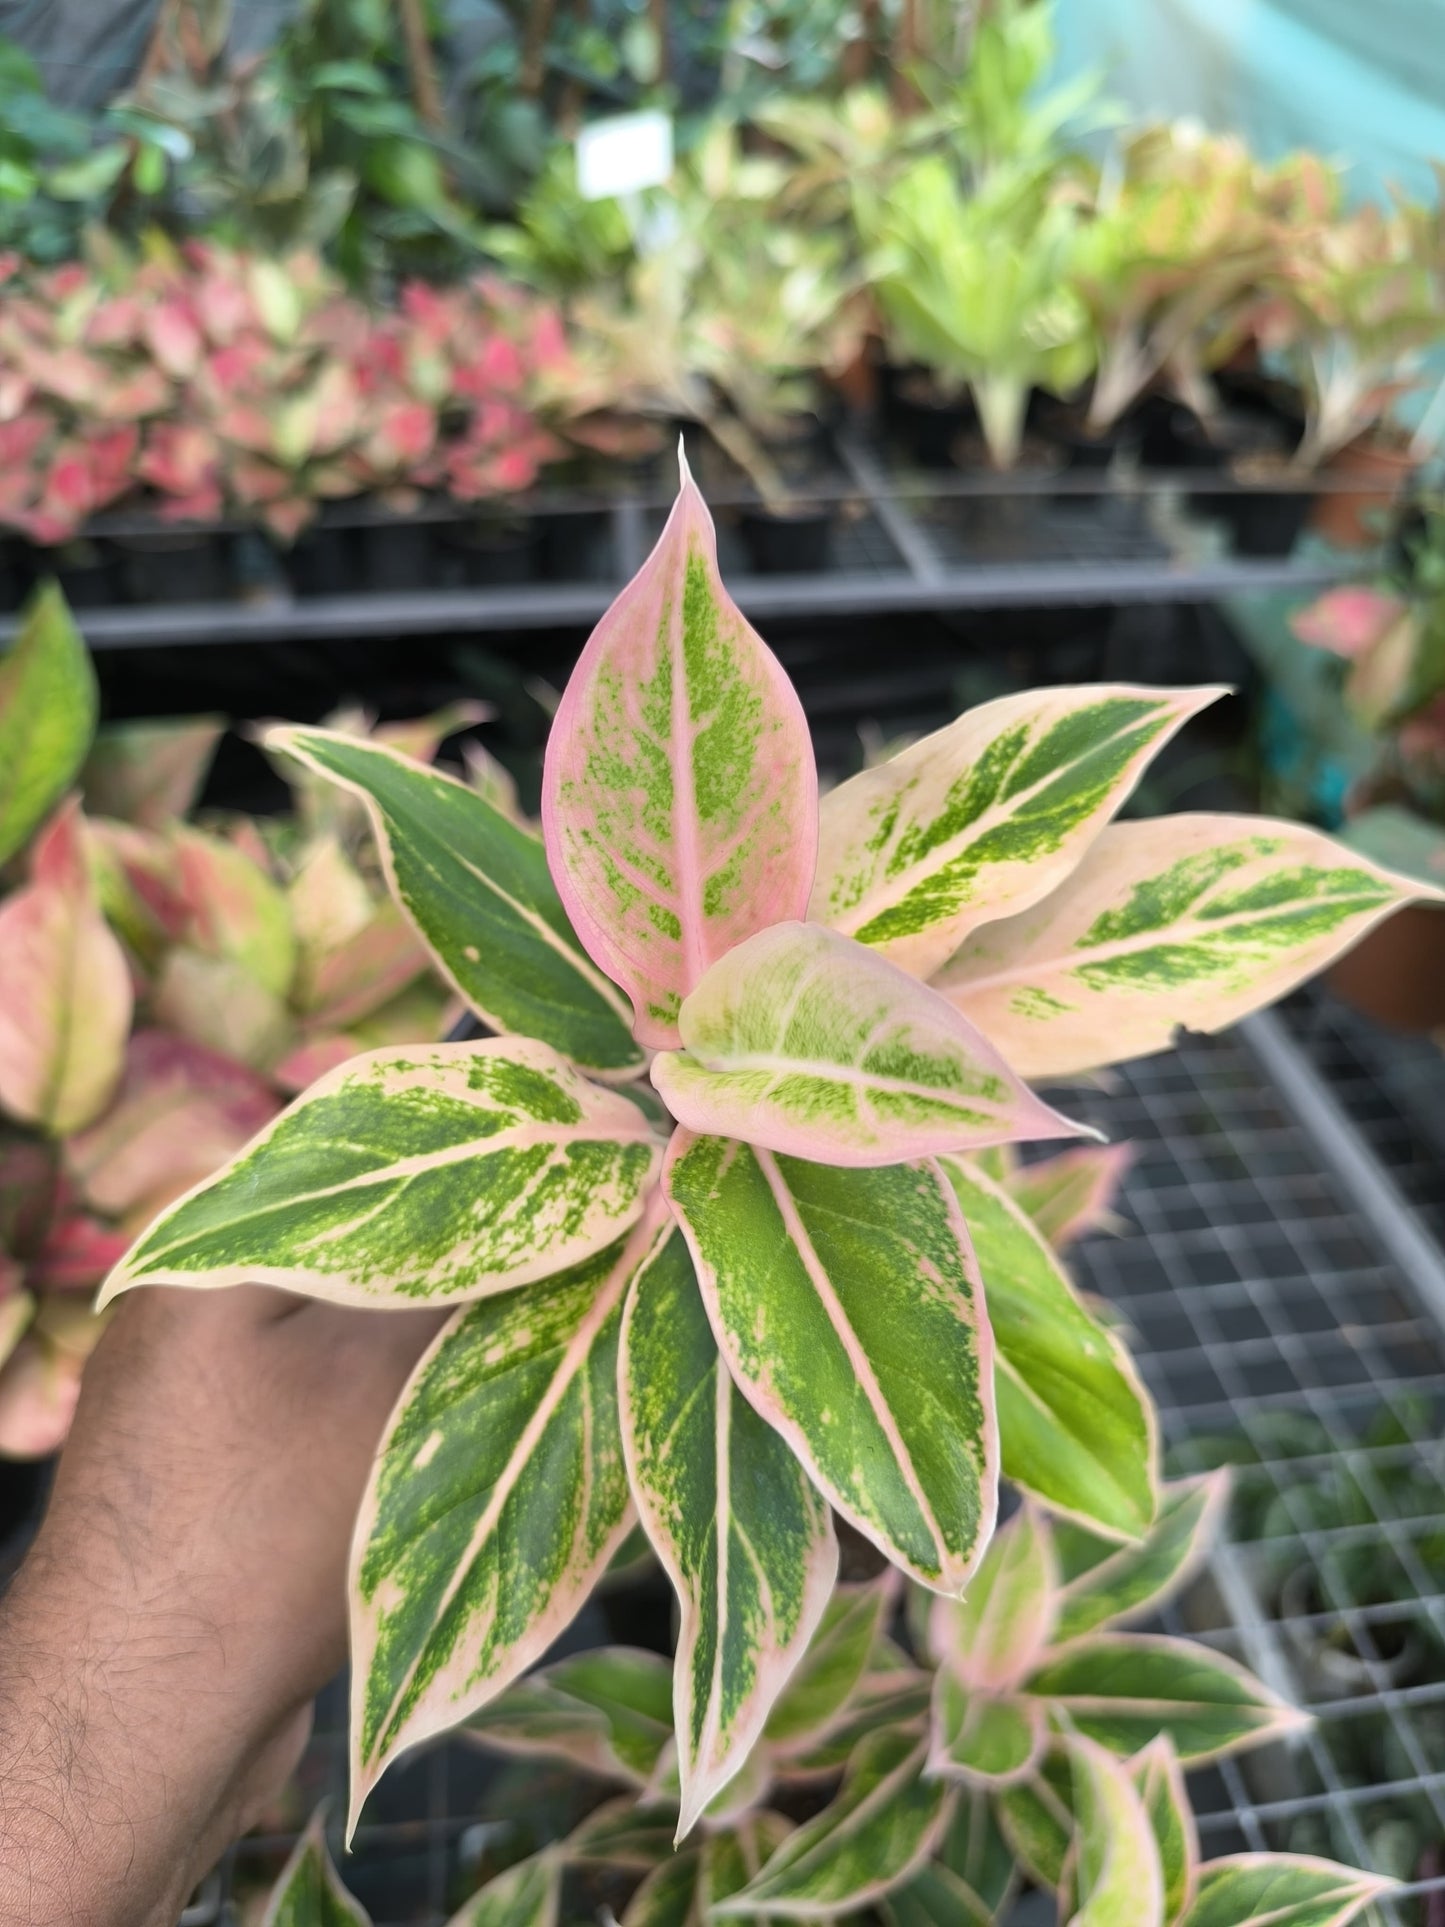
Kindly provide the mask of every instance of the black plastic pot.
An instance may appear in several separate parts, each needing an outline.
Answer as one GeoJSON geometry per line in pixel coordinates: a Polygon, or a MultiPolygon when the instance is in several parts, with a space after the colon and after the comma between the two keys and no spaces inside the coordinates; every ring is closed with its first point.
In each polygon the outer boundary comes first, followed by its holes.
{"type": "Polygon", "coordinates": [[[51,549],[33,551],[32,566],[35,579],[55,578],[72,609],[89,609],[112,606],[125,600],[122,573],[113,550],[107,545],[84,539],[78,539],[51,549]]]}
{"type": "Polygon", "coordinates": [[[544,581],[565,582],[606,580],[611,573],[612,551],[612,517],[607,509],[590,509],[570,512],[558,512],[537,518],[537,572],[544,581]]]}
{"type": "Polygon", "coordinates": [[[1308,489],[1241,489],[1235,493],[1214,497],[1208,511],[1227,528],[1235,554],[1253,558],[1284,558],[1291,554],[1308,518],[1314,497],[1308,489]]]}
{"type": "Polygon", "coordinates": [[[377,592],[408,592],[432,587],[437,574],[437,533],[434,523],[398,518],[373,523],[359,531],[363,586],[377,592]]]}
{"type": "Polygon", "coordinates": [[[922,378],[905,378],[898,383],[890,408],[891,425],[913,464],[926,469],[947,469],[956,466],[955,449],[962,432],[976,422],[974,407],[966,397],[943,400],[928,392],[922,378]]]}
{"type": "Polygon", "coordinates": [[[449,526],[441,531],[443,545],[457,569],[462,582],[470,586],[512,586],[533,581],[537,577],[540,546],[538,532],[531,520],[495,521],[480,519],[449,526]]]}
{"type": "Polygon", "coordinates": [[[159,532],[112,538],[117,551],[127,598],[137,604],[170,604],[211,603],[229,599],[235,591],[228,536],[212,531],[159,532]]]}
{"type": "Polygon", "coordinates": [[[313,525],[300,535],[285,556],[285,567],[295,593],[303,598],[344,595],[355,591],[358,579],[357,538],[361,532],[353,528],[313,525]]]}
{"type": "Polygon", "coordinates": [[[30,572],[26,566],[19,544],[8,540],[0,539],[0,613],[8,614],[18,610],[28,593],[30,572]]]}
{"type": "Polygon", "coordinates": [[[754,569],[761,574],[817,573],[827,569],[831,562],[833,529],[838,515],[834,504],[824,504],[778,515],[760,508],[745,508],[739,515],[739,528],[754,569]]]}

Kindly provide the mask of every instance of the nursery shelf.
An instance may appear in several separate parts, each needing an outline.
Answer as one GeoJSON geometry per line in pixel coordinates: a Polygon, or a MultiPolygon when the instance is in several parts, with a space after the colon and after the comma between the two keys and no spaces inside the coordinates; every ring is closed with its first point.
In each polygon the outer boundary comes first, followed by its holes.
{"type": "MultiPolygon", "coordinates": [[[[1316,1714],[1315,1726],[1294,1746],[1205,1769],[1192,1778],[1206,1857],[1244,1850],[1318,1851],[1407,1876],[1403,1897],[1378,1911],[1378,1927],[1425,1927],[1427,1896],[1445,1896],[1445,1859],[1423,1860],[1424,1848],[1445,1849],[1445,1493],[1438,1485],[1445,1420],[1445,1327],[1437,1294],[1444,1268],[1439,1249],[1284,1020],[1267,1018],[1130,1067],[1110,1092],[1070,1092],[1072,1107],[1139,1148],[1121,1206],[1128,1232],[1089,1240],[1078,1255],[1079,1282],[1118,1307],[1159,1407],[1169,1463],[1178,1472],[1218,1458],[1207,1441],[1229,1437],[1235,1456],[1253,1458],[1248,1490],[1269,1515],[1269,1534],[1246,1538],[1237,1506],[1234,1538],[1166,1623],[1238,1656],[1316,1714]],[[1316,1488],[1347,1479],[1359,1516],[1335,1524],[1320,1519],[1316,1488]],[[1316,1654],[1336,1639],[1352,1644],[1351,1677],[1321,1688],[1316,1654]],[[1300,1573],[1309,1611],[1281,1611],[1275,1590],[1280,1571],[1300,1573]],[[1349,1589],[1360,1560],[1387,1579],[1386,1596],[1361,1603],[1349,1589]]],[[[381,1927],[446,1920],[482,1834],[482,1756],[453,1743],[396,1768],[374,1798],[347,1873],[381,1927]]],[[[307,1799],[343,1792],[344,1695],[328,1693],[305,1770],[307,1799]]],[[[224,1873],[224,1892],[276,1868],[286,1839],[244,1841],[224,1873]]],[[[195,1922],[224,1920],[219,1889],[195,1922]]],[[[584,1620],[581,1643],[604,1636],[584,1620]]]]}

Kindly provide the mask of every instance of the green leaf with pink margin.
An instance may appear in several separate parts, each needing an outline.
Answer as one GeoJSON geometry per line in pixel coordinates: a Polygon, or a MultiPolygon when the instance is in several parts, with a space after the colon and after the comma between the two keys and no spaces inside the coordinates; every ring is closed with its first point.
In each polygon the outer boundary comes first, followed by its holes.
{"type": "Polygon", "coordinates": [[[988,1794],[962,1788],[955,1799],[952,1814],[934,1856],[906,1885],[893,1889],[880,1905],[889,1927],[988,1927],[1007,1916],[1008,1904],[1019,1882],[1013,1855],[998,1826],[988,1794]]]}
{"type": "Polygon", "coordinates": [[[87,810],[93,814],[116,819],[159,832],[189,812],[197,798],[226,725],[223,718],[204,716],[111,724],[100,730],[83,767],[82,787],[87,810]]]}
{"type": "Polygon", "coordinates": [[[595,629],[566,688],[550,737],[544,767],[542,809],[548,862],[570,919],[589,955],[632,999],[638,1041],[660,1049],[677,1045],[680,1004],[718,959],[761,928],[804,915],[816,853],[817,792],[810,735],[800,704],[783,670],[728,597],[718,573],[713,522],[684,464],[680,493],[656,549],[595,629]]]}
{"type": "Polygon", "coordinates": [[[548,1046],[518,1038],[378,1050],[359,1056],[322,1078],[221,1171],[174,1203],[152,1223],[108,1281],[100,1302],[138,1285],[166,1284],[211,1290],[248,1281],[360,1307],[471,1300],[545,1278],[604,1251],[640,1218],[656,1177],[661,1149],[637,1107],[586,1080],[548,1046]]]}
{"type": "Polygon", "coordinates": [[[634,1893],[622,1917],[621,1927],[706,1927],[697,1902],[702,1850],[693,1848],[676,1853],[650,1873],[634,1893]]]}
{"type": "Polygon", "coordinates": [[[568,1863],[599,1865],[643,1873],[673,1859],[677,1809],[667,1804],[641,1805],[631,1793],[603,1804],[581,1821],[564,1843],[564,1854],[568,1863]]]}
{"type": "Polygon", "coordinates": [[[617,1406],[617,1371],[623,1302],[631,1279],[667,1223],[659,1207],[624,1242],[556,1278],[466,1308],[449,1321],[413,1371],[379,1449],[356,1528],[350,1576],[352,1680],[350,1832],[368,1793],[397,1754],[461,1722],[494,1698],[547,1650],[584,1603],[633,1523],[617,1406]]]}
{"type": "Polygon", "coordinates": [[[286,895],[237,845],[187,826],[176,826],[170,836],[179,892],[189,908],[191,921],[187,941],[205,956],[238,964],[258,983],[275,997],[284,997],[290,988],[296,965],[296,947],[286,895]]]}
{"type": "Polygon", "coordinates": [[[1009,1194],[967,1161],[949,1158],[941,1163],[958,1199],[973,1243],[996,1342],[995,1388],[1005,1475],[1050,1507],[1116,1539],[1141,1537],[1153,1520],[1157,1498],[1157,1425],[1152,1404],[1122,1343],[1083,1307],[1056,1254],[1009,1194]]]}
{"type": "Polygon", "coordinates": [[[1159,1849],[1145,1804],[1127,1766],[1102,1747],[1081,1736],[1072,1736],[1066,1744],[1073,1776],[1076,1827],[1070,1882],[1077,1899],[1077,1909],[1069,1915],[1066,1895],[1061,1895],[1060,1917],[1068,1916],[1068,1927],[1164,1927],[1164,1881],[1159,1849]]]}
{"type": "Polygon", "coordinates": [[[897,1565],[933,1590],[961,1593],[989,1541],[997,1506],[998,1438],[992,1399],[993,1341],[965,1226],[951,1188],[932,1162],[844,1171],[680,1129],[671,1140],[663,1180],[688,1244],[713,1330],[733,1378],[758,1413],[783,1436],[822,1493],[897,1565]]]}
{"type": "Polygon", "coordinates": [[[166,1202],[227,1162],[275,1117],[281,1106],[266,1081],[242,1065],[180,1037],[155,1029],[137,1031],[128,1043],[120,1086],[105,1115],[66,1143],[66,1163],[89,1204],[110,1216],[121,1216],[144,1204],[166,1202]]]}
{"type": "Polygon", "coordinates": [[[0,864],[8,861],[24,845],[71,784],[81,766],[94,730],[98,704],[97,682],[87,650],[59,588],[51,583],[40,589],[25,608],[12,644],[0,660],[0,864]]]}
{"type": "Polygon", "coordinates": [[[326,1844],[323,1808],[313,1816],[271,1893],[260,1927],[371,1927],[370,1916],[346,1890],[337,1873],[326,1844]]]}
{"type": "Polygon", "coordinates": [[[764,1735],[772,1752],[784,1757],[814,1745],[830,1731],[864,1678],[889,1609],[897,1593],[896,1575],[890,1570],[869,1583],[837,1586],[830,1597],[809,1646],[770,1713],[764,1735]]]}
{"type": "Polygon", "coordinates": [[[759,1914],[785,1919],[824,1919],[862,1909],[908,1879],[935,1847],[950,1811],[951,1791],[941,1781],[925,1777],[926,1744],[907,1729],[886,1728],[866,1738],[853,1755],[839,1792],[825,1810],[790,1834],[755,1878],[737,1894],[713,1906],[713,1917],[759,1914]]]}
{"type": "Polygon", "coordinates": [[[120,945],[103,920],[87,863],[79,804],[73,799],[64,804],[33,846],[30,879],[0,904],[0,1109],[61,1138],[85,1127],[105,1108],[119,1080],[133,1005],[130,972],[120,945]]]}
{"type": "Polygon", "coordinates": [[[1051,1642],[1058,1605],[1059,1570],[1048,1520],[1037,1506],[1027,1502],[996,1533],[963,1599],[935,1598],[932,1602],[929,1645],[943,1667],[965,1685],[985,1695],[1011,1692],[1029,1674],[1051,1642]]]}
{"type": "Polygon", "coordinates": [[[1049,1738],[1044,1708],[1039,1701],[1005,1695],[993,1695],[967,1686],[946,1666],[936,1674],[929,1770],[948,1779],[961,1779],[977,1786],[1000,1787],[1027,1777],[1042,1755],[1049,1738]]]}
{"type": "Polygon", "coordinates": [[[562,1759],[576,1770],[627,1783],[639,1790],[651,1784],[672,1732],[672,1666],[661,1656],[637,1649],[612,1647],[565,1658],[516,1682],[470,1717],[463,1735],[505,1753],[562,1759]]]}
{"type": "Polygon", "coordinates": [[[1001,1830],[1023,1869],[1039,1886],[1058,1889],[1063,1879],[1074,1830],[1074,1793],[1071,1769],[1062,1749],[1056,1744],[1027,1779],[998,1790],[992,1802],[1001,1830]]]}
{"type": "Polygon", "coordinates": [[[865,947],[815,924],[789,922],[761,931],[718,960],[684,1001],[678,1021],[683,1051],[661,1053],[652,1063],[652,1082],[675,1118],[692,1131],[735,1137],[770,1150],[839,1166],[877,1166],[1003,1141],[1077,1134],[1079,1129],[1029,1092],[990,1044],[941,997],[865,947]]]}
{"type": "Polygon", "coordinates": [[[675,1663],[675,1705],[680,1791],[679,1839],[685,1836],[744,1765],[760,1738],[771,1710],[808,1648],[836,1579],[838,1554],[830,1512],[783,1441],[740,1395],[718,1351],[683,1236],[675,1231],[655,1246],[633,1281],[624,1318],[619,1386],[624,1444],[634,1499],[646,1531],[677,1593],[680,1614],[675,1663]]]}
{"type": "Polygon", "coordinates": [[[545,1850],[510,1867],[492,1879],[451,1917],[447,1927],[558,1927],[563,1864],[557,1853],[545,1850]]]}
{"type": "Polygon", "coordinates": [[[1139,1791],[1159,1851],[1164,1893],[1164,1927],[1176,1927],[1191,1906],[1197,1887],[1199,1848],[1197,1828],[1178,1756],[1168,1736],[1162,1734],[1131,1760],[1128,1769],[1139,1791]]]}
{"type": "Polygon", "coordinates": [[[1395,1881],[1308,1856],[1260,1853],[1229,1856],[1201,1868],[1197,1895],[1183,1921],[1183,1927],[1345,1927],[1366,1908],[1393,1892],[1395,1881]]]}
{"type": "Polygon", "coordinates": [[[1293,1710],[1236,1662],[1189,1641],[1165,1636],[1105,1633],[1081,1636],[1050,1653],[1021,1689],[1046,1701],[1052,1720],[1127,1757],[1136,1753],[1162,1731],[1170,1736],[1181,1759],[1187,1766],[1270,1741],[1308,1725],[1309,1717],[1293,1710]]]}
{"type": "Polygon", "coordinates": [[[1407,610],[1404,598],[1364,586],[1357,585],[1332,588],[1290,618],[1290,628],[1301,641],[1353,661],[1372,647],[1407,610]]]}
{"type": "Polygon", "coordinates": [[[1382,870],[1323,834],[1296,824],[1244,816],[1186,814],[1110,825],[1065,883],[1034,907],[974,934],[936,979],[936,987],[988,1035],[1019,1073],[1030,1080],[1064,1077],[1168,1048],[1181,1028],[1213,1034],[1275,1000],[1326,966],[1390,912],[1409,901],[1445,901],[1445,893],[1382,870]]]}
{"type": "Polygon", "coordinates": [[[1032,1163],[1018,1165],[1003,1181],[1004,1186],[1054,1248],[1060,1252],[1091,1231],[1121,1228],[1111,1208],[1132,1161],[1133,1146],[1124,1143],[1073,1147],[1032,1163]]]}
{"type": "Polygon", "coordinates": [[[974,928],[1025,910],[1061,883],[1128,796],[1147,764],[1188,718],[1226,692],[1219,688],[1184,691],[1106,684],[1032,691],[991,701],[829,793],[821,806],[818,868],[808,915],[889,954],[893,961],[917,977],[931,978],[974,928]]]}
{"type": "Polygon", "coordinates": [[[1158,1514],[1145,1539],[1119,1548],[1093,1540],[1094,1560],[1069,1576],[1057,1601],[1056,1643],[1145,1614],[1176,1592],[1200,1565],[1218,1528],[1229,1489],[1228,1472],[1219,1471],[1162,1486],[1158,1514]]]}

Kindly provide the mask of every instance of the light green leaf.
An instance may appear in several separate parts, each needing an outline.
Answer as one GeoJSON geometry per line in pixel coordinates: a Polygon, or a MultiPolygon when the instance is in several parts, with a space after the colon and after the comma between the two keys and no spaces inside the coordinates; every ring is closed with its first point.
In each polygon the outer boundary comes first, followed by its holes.
{"type": "Polygon", "coordinates": [[[1157,1427],[1152,1405],[1121,1341],[1085,1310],[1057,1258],[1034,1225],[1007,1194],[964,1160],[941,1161],[960,1203],[976,1256],[997,1347],[996,1390],[1004,1474],[1054,1510],[1085,1521],[1092,1529],[1116,1537],[1137,1537],[1149,1527],[1156,1505],[1157,1427]]]}
{"type": "Polygon", "coordinates": [[[938,987],[992,1039],[1019,1073],[1033,1080],[1067,1076],[1167,1048],[1181,1028],[1213,1034],[1275,1000],[1320,970],[1405,901],[1442,898],[1430,886],[1386,873],[1311,828],[1261,818],[1188,814],[1114,825],[1105,831],[1071,877],[1037,906],[974,935],[935,980],[938,987]]]}
{"type": "Polygon", "coordinates": [[[933,1708],[933,1742],[929,1760],[930,1771],[982,1785],[997,1786],[1020,1780],[1029,1774],[1042,1754],[1047,1733],[1043,1705],[1027,1699],[994,1696],[965,1685],[945,1664],[936,1675],[933,1708]]]}
{"type": "Polygon", "coordinates": [[[879,1666],[876,1648],[869,1669],[840,1714],[821,1739],[775,1757],[774,1763],[780,1778],[805,1781],[829,1777],[843,1769],[857,1746],[880,1727],[907,1727],[921,1736],[925,1732],[931,1692],[931,1676],[907,1662],[897,1669],[879,1666]]]}
{"type": "Polygon", "coordinates": [[[1184,721],[1224,692],[1217,688],[1177,691],[1118,684],[1032,691],[983,704],[876,768],[863,771],[822,799],[817,874],[809,916],[885,951],[895,962],[918,977],[931,977],[977,926],[1023,911],[1060,885],[1126,798],[1147,763],[1184,721]]]}
{"type": "Polygon", "coordinates": [[[1024,1871],[1040,1886],[1056,1890],[1062,1882],[1074,1831],[1073,1786],[1069,1762],[1060,1749],[1048,1754],[1032,1777],[998,1791],[994,1797],[994,1809],[1003,1833],[1024,1871]]]}
{"type": "Polygon", "coordinates": [[[0,864],[19,851],[73,781],[84,760],[94,730],[98,707],[97,685],[91,661],[59,588],[52,583],[41,588],[28,604],[11,647],[0,660],[0,864]]]}
{"type": "Polygon", "coordinates": [[[1126,1765],[1102,1747],[1076,1735],[1067,1743],[1073,1774],[1076,1823],[1076,1849],[1073,1872],[1078,1904],[1068,1927],[1164,1927],[1164,1885],[1159,1850],[1145,1805],[1126,1765]]]}
{"type": "Polygon", "coordinates": [[[1117,1549],[1099,1545],[1100,1559],[1072,1577],[1062,1589],[1055,1638],[1060,1643],[1097,1628],[1136,1617],[1154,1607],[1180,1587],[1201,1562],[1216,1531],[1228,1491],[1228,1473],[1221,1471],[1162,1486],[1157,1517],[1144,1540],[1117,1549]]]}
{"type": "Polygon", "coordinates": [[[187,942],[204,956],[236,964],[275,998],[286,996],[296,969],[296,948],[287,896],[257,863],[235,844],[185,825],[173,826],[169,839],[176,888],[190,915],[187,942]]]}
{"type": "Polygon", "coordinates": [[[562,1862],[554,1852],[544,1851],[512,1866],[489,1882],[452,1917],[448,1927],[558,1927],[562,1862]]]}
{"type": "Polygon", "coordinates": [[[459,782],[378,744],[323,729],[276,729],[267,734],[268,747],[285,753],[365,801],[392,892],[449,981],[489,1026],[500,1032],[538,1038],[596,1075],[625,1078],[640,1069],[644,1056],[631,1038],[628,1002],[585,955],[568,922],[539,842],[459,782]]]}
{"type": "Polygon", "coordinates": [[[627,1241],[554,1280],[464,1309],[449,1321],[415,1369],[380,1448],[356,1529],[352,1567],[352,1827],[368,1792],[397,1753],[477,1712],[541,1655],[577,1612],[632,1523],[615,1393],[622,1306],[627,1287],[663,1226],[655,1213],[627,1241]]]}
{"type": "Polygon", "coordinates": [[[858,1910],[907,1880],[930,1853],[947,1818],[950,1792],[940,1780],[924,1778],[926,1744],[906,1729],[889,1728],[875,1733],[856,1750],[838,1794],[824,1811],[791,1834],[747,1888],[714,1908],[714,1915],[764,1914],[781,1918],[809,1918],[858,1910]]]}
{"type": "Polygon", "coordinates": [[[1129,1763],[1129,1770],[1138,1788],[1158,1848],[1163,1881],[1164,1927],[1175,1927],[1190,1907],[1196,1890],[1199,1849],[1197,1829],[1178,1756],[1168,1736],[1163,1733],[1129,1763]]]}
{"type": "Polygon", "coordinates": [[[664,1182],[690,1247],[709,1317],[733,1377],[758,1412],[785,1438],[822,1492],[898,1565],[935,1591],[961,1592],[989,1540],[997,1505],[997,1436],[991,1401],[992,1341],[968,1242],[951,1190],[932,1163],[846,1172],[679,1129],[671,1143],[664,1182]]]}
{"type": "Polygon", "coordinates": [[[1132,1159],[1132,1148],[1128,1143],[1115,1145],[1084,1145],[1070,1148],[998,1175],[998,1180],[1055,1249],[1060,1251],[1093,1230],[1121,1230],[1128,1227],[1112,1213],[1112,1203],[1132,1159]]]}
{"type": "Polygon", "coordinates": [[[526,1039],[366,1052],[323,1077],[217,1175],[187,1194],[154,1222],[105,1284],[101,1302],[142,1283],[213,1287],[253,1281],[339,1302],[380,1305],[473,1299],[547,1276],[604,1249],[640,1217],[660,1151],[636,1107],[588,1083],[549,1047],[526,1039]]]}
{"type": "Polygon", "coordinates": [[[198,795],[226,724],[219,717],[190,717],[105,725],[98,734],[85,763],[82,781],[86,807],[91,813],[122,820],[158,833],[189,812],[198,795]]]}
{"type": "Polygon", "coordinates": [[[875,1166],[1007,1140],[1073,1135],[1079,1129],[1032,1095],[988,1042],[942,998],[870,950],[817,924],[783,923],[762,931],[717,961],[683,1002],[678,1023],[684,1051],[660,1053],[652,1065],[652,1081],[676,1120],[693,1131],[736,1137],[768,1149],[839,1166],[875,1166]]]}
{"type": "Polygon", "coordinates": [[[959,1682],[986,1695],[1008,1694],[1031,1671],[1050,1642],[1057,1609],[1058,1567],[1048,1520],[1037,1507],[1027,1502],[996,1534],[963,1600],[934,1598],[928,1640],[932,1651],[959,1682]]]}
{"type": "Polygon", "coordinates": [[[1209,1863],[1201,1871],[1197,1896],[1184,1921],[1184,1927],[1344,1927],[1368,1906],[1394,1889],[1393,1881],[1305,1855],[1240,1854],[1209,1863]]]}
{"type": "Polygon", "coordinates": [[[837,1549],[829,1511],[784,1443],[741,1397],[719,1355],[683,1237],[674,1233],[658,1245],[634,1280],[624,1321],[620,1386],[625,1446],[632,1488],[642,1521],[677,1593],[680,1609],[675,1692],[681,1801],[679,1834],[684,1836],[744,1764],[827,1605],[837,1571],[837,1549]]]}
{"type": "Polygon", "coordinates": [[[271,1893],[261,1927],[372,1927],[368,1913],[347,1893],[338,1876],[326,1845],[323,1809],[316,1813],[296,1846],[271,1893]]]}
{"type": "Polygon", "coordinates": [[[897,1590],[891,1570],[867,1584],[838,1586],[829,1600],[808,1649],[773,1708],[764,1731],[770,1747],[782,1754],[808,1747],[822,1738],[841,1714],[866,1673],[871,1654],[897,1590]]]}
{"type": "Polygon", "coordinates": [[[575,1655],[521,1679],[470,1717],[465,1734],[505,1752],[559,1758],[576,1770],[625,1781],[640,1789],[650,1784],[672,1730],[672,1666],[660,1655],[620,1646],[575,1655]]]}
{"type": "Polygon", "coordinates": [[[1025,1690],[1047,1701],[1055,1720],[1067,1720],[1080,1733],[1127,1757],[1137,1752],[1162,1731],[1169,1735],[1186,1765],[1272,1740],[1309,1723],[1236,1663],[1193,1642],[1163,1636],[1103,1634],[1080,1637],[1050,1656],[1026,1683],[1025,1690]]]}

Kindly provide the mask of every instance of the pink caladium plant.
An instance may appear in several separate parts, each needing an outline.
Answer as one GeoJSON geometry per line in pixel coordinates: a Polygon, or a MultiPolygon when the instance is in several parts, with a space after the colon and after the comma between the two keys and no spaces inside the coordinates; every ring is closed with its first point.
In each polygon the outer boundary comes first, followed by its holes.
{"type": "MultiPolygon", "coordinates": [[[[1113,822],[1151,756],[1215,694],[1115,684],[1029,692],[987,705],[819,799],[807,724],[785,674],[723,588],[709,513],[688,475],[655,551],[597,627],[566,690],[546,756],[541,842],[466,786],[378,743],[305,727],[272,733],[271,745],[365,801],[395,900],[489,1035],[481,1042],[373,1049],[329,1071],[228,1166],[154,1222],[108,1280],[105,1297],[146,1283],[212,1289],[251,1279],[353,1305],[454,1307],[388,1422],[358,1526],[351,1577],[353,1816],[394,1757],[492,1703],[554,1642],[640,1519],[679,1596],[680,1630],[672,1693],[678,1833],[685,1836],[744,1776],[827,1614],[838,1563],[836,1512],[908,1578],[947,1602],[976,1597],[1004,1476],[1049,1514],[1129,1549],[1169,1517],[1151,1407],[1120,1340],[1080,1301],[1035,1220],[974,1158],[1001,1144],[1081,1134],[1029,1086],[1168,1045],[1181,1022],[1208,1031],[1283,993],[1408,898],[1427,893],[1298,826],[1233,816],[1113,822]]],[[[861,1763],[851,1799],[926,1770],[926,1742],[887,1730],[861,1763]]],[[[1047,1649],[1009,1659],[1010,1707],[1066,1656],[1047,1649]]],[[[932,1793],[919,1807],[925,1840],[942,1809],[932,1793]]]]}

